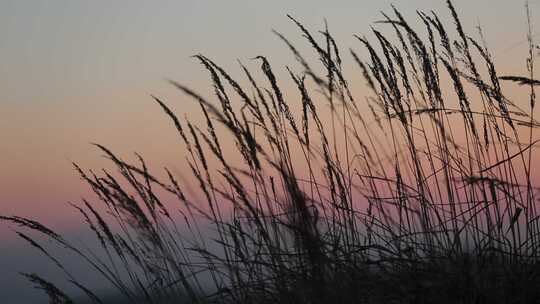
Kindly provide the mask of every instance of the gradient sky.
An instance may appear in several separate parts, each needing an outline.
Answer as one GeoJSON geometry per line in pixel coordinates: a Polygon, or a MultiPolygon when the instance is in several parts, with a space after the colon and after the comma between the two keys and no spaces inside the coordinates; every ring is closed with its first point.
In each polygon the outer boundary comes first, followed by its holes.
{"type": "MultiPolygon", "coordinates": [[[[304,42],[285,14],[292,14],[312,29],[321,29],[325,17],[340,46],[361,49],[351,35],[369,33],[369,25],[380,19],[380,11],[389,11],[391,2],[409,19],[415,19],[415,10],[435,10],[447,21],[448,13],[442,0],[428,0],[282,1],[213,1],[203,0],[149,1],[1,0],[0,5],[0,190],[0,214],[15,214],[39,218],[52,226],[72,232],[80,220],[66,202],[78,200],[89,191],[73,171],[69,161],[75,161],[87,168],[105,167],[105,161],[90,142],[101,143],[124,155],[137,151],[146,157],[152,166],[182,166],[182,160],[178,158],[177,139],[173,129],[148,94],[154,94],[164,98],[177,111],[188,114],[195,108],[165,82],[165,78],[174,79],[203,93],[207,93],[208,75],[189,55],[203,53],[230,70],[233,75],[240,75],[236,63],[236,58],[254,66],[249,59],[257,55],[266,55],[277,69],[294,61],[285,47],[270,31],[275,29],[285,34],[298,45],[304,42]]],[[[454,0],[469,33],[478,24],[482,25],[488,44],[503,71],[520,73],[524,66],[523,59],[526,25],[523,1],[493,0],[454,0]]],[[[0,278],[0,298],[13,301],[15,295],[24,293],[29,301],[36,296],[16,276],[16,270],[31,271],[35,255],[25,252],[6,225],[0,225],[0,267],[9,271],[0,278]]],[[[534,16],[540,15],[540,0],[530,1],[534,16]]]]}

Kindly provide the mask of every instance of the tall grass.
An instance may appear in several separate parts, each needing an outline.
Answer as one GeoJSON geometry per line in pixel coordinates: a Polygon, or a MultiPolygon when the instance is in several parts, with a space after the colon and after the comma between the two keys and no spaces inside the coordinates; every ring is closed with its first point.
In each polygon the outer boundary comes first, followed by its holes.
{"type": "MultiPolygon", "coordinates": [[[[84,170],[74,163],[75,169],[96,194],[97,202],[84,201],[76,207],[101,245],[102,255],[78,248],[39,222],[15,216],[1,216],[3,220],[38,233],[79,256],[132,303],[165,303],[183,301],[198,303],[490,303],[527,303],[540,301],[540,232],[537,188],[534,184],[536,129],[540,126],[534,116],[536,99],[535,46],[529,30],[526,76],[500,75],[480,30],[475,39],[467,34],[451,1],[446,1],[453,24],[445,25],[436,13],[417,13],[421,27],[418,31],[394,8],[372,31],[373,38],[354,36],[366,59],[350,48],[350,57],[367,84],[350,82],[344,72],[345,55],[326,27],[315,35],[296,19],[289,16],[318,58],[315,68],[283,34],[275,32],[298,61],[301,71],[286,68],[288,78],[280,78],[264,55],[252,59],[261,66],[257,75],[240,62],[244,85],[204,54],[194,56],[210,74],[213,94],[212,101],[172,80],[171,84],[199,104],[206,125],[200,126],[176,115],[164,100],[152,97],[172,121],[185,148],[187,164],[197,187],[188,187],[166,168],[164,174],[153,174],[139,154],[137,163],[129,163],[102,145],[96,145],[115,166],[118,172],[84,170]],[[504,93],[509,84],[528,90],[529,100],[510,100],[504,93]],[[280,88],[286,81],[295,85],[297,93],[286,92],[280,88]],[[353,88],[369,88],[357,97],[353,88]]],[[[104,302],[33,237],[20,231],[19,235],[52,260],[95,304],[104,302]]],[[[71,303],[67,295],[36,274],[24,274],[50,295],[50,303],[71,303]]]]}

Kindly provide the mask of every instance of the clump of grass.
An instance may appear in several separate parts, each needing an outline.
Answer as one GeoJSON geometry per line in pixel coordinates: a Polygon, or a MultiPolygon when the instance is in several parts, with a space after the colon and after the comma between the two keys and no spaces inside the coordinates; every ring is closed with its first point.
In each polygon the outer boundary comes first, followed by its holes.
{"type": "MultiPolygon", "coordinates": [[[[172,80],[171,84],[199,104],[206,126],[199,126],[176,115],[162,99],[152,97],[172,121],[186,150],[186,161],[198,186],[195,193],[166,168],[162,178],[150,171],[142,157],[137,155],[138,164],[131,164],[101,145],[95,145],[117,166],[116,174],[104,170],[100,175],[73,164],[83,180],[89,184],[101,205],[84,200],[77,208],[101,245],[106,258],[81,250],[39,222],[7,215],[0,218],[41,234],[79,256],[130,301],[150,303],[185,301],[197,303],[351,303],[356,302],[435,303],[527,303],[539,301],[540,267],[540,230],[536,188],[532,183],[535,130],[540,126],[534,117],[537,81],[534,74],[534,44],[530,33],[526,76],[500,76],[480,30],[476,40],[467,34],[451,1],[447,3],[454,27],[443,24],[437,13],[417,13],[422,29],[416,31],[396,8],[372,29],[373,39],[355,36],[367,59],[351,48],[350,55],[365,80],[367,93],[359,97],[353,93],[361,84],[350,81],[345,74],[345,58],[326,25],[319,38],[296,19],[289,16],[318,58],[319,70],[281,33],[274,32],[290,49],[302,70],[285,69],[290,79],[279,79],[269,59],[259,55],[253,60],[260,65],[260,80],[240,62],[247,87],[205,55],[194,56],[210,74],[215,102],[172,80]],[[529,89],[528,109],[521,108],[527,102],[507,98],[502,81],[515,82],[529,89]],[[298,95],[286,94],[280,87],[287,80],[296,86],[298,95]],[[240,162],[231,160],[232,153],[240,156],[240,162]],[[204,285],[202,278],[208,278],[212,286],[204,285]],[[165,202],[174,197],[175,205],[165,202]]],[[[67,274],[70,280],[96,303],[102,302],[36,240],[20,232],[20,236],[42,252],[67,274]]],[[[35,275],[27,277],[47,289],[53,303],[69,303],[65,294],[35,275]]]]}

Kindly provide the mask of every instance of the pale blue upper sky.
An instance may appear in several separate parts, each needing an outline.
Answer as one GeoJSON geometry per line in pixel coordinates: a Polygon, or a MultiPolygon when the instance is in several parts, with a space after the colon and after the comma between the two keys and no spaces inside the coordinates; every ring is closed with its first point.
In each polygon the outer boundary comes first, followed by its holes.
{"type": "MultiPolygon", "coordinates": [[[[104,90],[118,90],[135,86],[150,88],[166,76],[182,75],[188,80],[185,72],[197,67],[187,57],[199,51],[224,62],[234,62],[231,58],[249,58],[254,54],[265,53],[276,57],[282,54],[283,47],[269,32],[274,27],[292,36],[297,33],[284,15],[290,12],[311,27],[320,28],[323,18],[327,18],[331,28],[339,38],[349,38],[351,34],[367,32],[367,25],[379,19],[381,10],[389,11],[390,3],[394,3],[407,16],[413,17],[414,9],[434,9],[444,16],[449,14],[444,8],[444,1],[432,0],[413,0],[299,1],[185,1],[132,1],[2,0],[0,4],[0,64],[1,102],[47,102],[104,90]]],[[[494,0],[454,1],[466,24],[473,25],[478,21],[488,29],[486,34],[491,43],[501,47],[520,41],[525,33],[523,1],[494,0]],[[505,37],[505,41],[498,41],[496,37],[505,37]]],[[[355,44],[349,39],[345,43],[355,44]]],[[[532,8],[538,6],[532,1],[532,8]]]]}

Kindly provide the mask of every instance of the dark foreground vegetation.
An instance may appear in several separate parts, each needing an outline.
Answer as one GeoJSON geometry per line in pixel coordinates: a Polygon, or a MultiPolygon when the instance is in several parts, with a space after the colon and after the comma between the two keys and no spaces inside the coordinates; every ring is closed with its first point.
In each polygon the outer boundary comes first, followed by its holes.
{"type": "MultiPolygon", "coordinates": [[[[96,145],[117,167],[117,173],[104,170],[99,173],[73,165],[97,196],[76,206],[101,245],[101,254],[77,247],[39,222],[15,216],[0,217],[21,229],[17,233],[64,271],[68,279],[94,303],[105,303],[40,242],[43,236],[78,256],[104,278],[128,303],[540,303],[540,234],[538,189],[534,184],[536,130],[540,125],[534,118],[536,85],[534,62],[537,50],[528,32],[528,54],[515,63],[524,65],[522,76],[499,75],[479,28],[472,36],[466,33],[452,4],[448,0],[449,24],[444,24],[435,13],[418,12],[413,26],[395,9],[376,24],[371,40],[357,35],[354,39],[358,50],[342,51],[327,28],[315,34],[290,17],[317,57],[316,66],[283,35],[275,32],[298,62],[298,72],[288,68],[284,79],[263,55],[253,59],[261,65],[257,74],[241,63],[242,83],[203,54],[194,56],[211,75],[213,96],[210,100],[171,80],[171,84],[199,104],[204,125],[197,125],[176,115],[163,100],[153,97],[173,123],[184,146],[192,187],[171,171],[152,173],[140,155],[135,163],[129,163],[105,147],[96,145]],[[344,73],[345,56],[352,60],[346,71],[364,76],[362,83],[353,83],[344,73]],[[504,93],[507,87],[525,93],[526,99],[512,100],[504,93]],[[295,85],[297,92],[282,91],[284,82],[295,85]]],[[[66,294],[35,273],[23,275],[49,295],[51,303],[73,303],[66,294]]]]}

